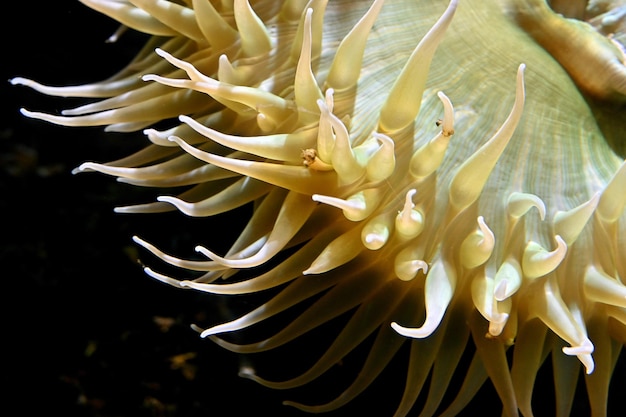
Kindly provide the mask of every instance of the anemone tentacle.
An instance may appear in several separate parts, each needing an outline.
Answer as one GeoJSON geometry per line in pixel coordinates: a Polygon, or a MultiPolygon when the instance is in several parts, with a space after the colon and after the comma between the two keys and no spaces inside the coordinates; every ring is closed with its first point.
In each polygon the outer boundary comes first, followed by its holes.
{"type": "Polygon", "coordinates": [[[207,259],[185,259],[168,254],[138,236],[133,240],[164,263],[189,271],[186,277],[175,278],[146,266],[147,275],[176,287],[232,296],[275,290],[270,300],[227,322],[216,319],[199,333],[233,352],[256,353],[279,347],[342,315],[350,316],[339,334],[309,370],[284,381],[271,381],[249,370],[241,375],[275,389],[295,388],[315,380],[372,335],[374,341],[361,372],[343,392],[326,404],[310,405],[289,401],[285,403],[311,413],[337,409],[367,389],[406,342],[410,345],[405,388],[395,416],[407,416],[421,392],[429,390],[421,415],[458,414],[488,378],[492,382],[503,405],[503,415],[533,415],[531,401],[536,373],[549,356],[554,366],[557,415],[569,415],[578,371],[583,369],[593,415],[605,415],[609,383],[617,358],[626,343],[626,163],[618,153],[626,141],[625,118],[607,124],[605,98],[621,116],[626,72],[614,41],[586,23],[559,18],[544,0],[466,0],[434,1],[390,0],[182,1],[155,0],[81,1],[129,27],[156,36],[128,67],[108,80],[84,86],[52,87],[21,78],[11,80],[46,94],[103,98],[58,115],[22,110],[26,116],[65,126],[100,126],[119,131],[143,130],[151,145],[132,156],[108,163],[85,162],[75,172],[97,171],[134,185],[153,187],[190,187],[179,195],[161,195],[156,202],[116,208],[120,212],[137,213],[176,210],[193,217],[208,217],[251,203],[254,212],[236,242],[222,255],[203,243],[194,249],[207,259]],[[226,334],[245,331],[304,302],[311,303],[289,325],[262,340],[232,342],[226,334]],[[455,400],[441,404],[466,345],[475,345],[474,356],[455,400]],[[590,43],[572,58],[562,48],[570,32],[590,43]],[[593,78],[578,64],[583,58],[608,77],[593,78]],[[158,121],[171,126],[163,131],[150,127],[158,121]]]}

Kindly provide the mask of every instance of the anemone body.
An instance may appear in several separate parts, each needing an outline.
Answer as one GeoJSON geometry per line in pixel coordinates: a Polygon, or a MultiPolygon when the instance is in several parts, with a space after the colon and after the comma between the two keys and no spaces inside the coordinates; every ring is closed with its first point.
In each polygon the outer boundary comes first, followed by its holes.
{"type": "Polygon", "coordinates": [[[348,312],[348,320],[329,347],[309,370],[286,381],[269,381],[249,370],[245,376],[278,390],[302,386],[316,379],[368,338],[374,338],[361,372],[337,399],[321,405],[288,404],[314,413],[337,409],[357,396],[377,377],[404,343],[410,344],[405,390],[395,415],[407,415],[423,390],[429,392],[421,414],[458,414],[486,380],[490,378],[502,402],[504,415],[532,415],[531,401],[536,373],[544,362],[552,359],[558,415],[569,415],[579,373],[583,369],[593,415],[605,415],[609,381],[626,339],[626,213],[626,166],[619,154],[625,134],[619,122],[607,126],[588,97],[623,104],[624,87],[618,46],[594,31],[585,58],[607,83],[600,85],[577,73],[578,66],[545,33],[576,33],[579,25],[552,13],[543,1],[454,1],[375,0],[248,1],[82,0],[87,5],[120,21],[123,25],[154,36],[129,66],[109,80],[78,87],[47,87],[29,80],[13,79],[48,94],[101,98],[93,103],[55,115],[25,111],[25,115],[69,126],[104,125],[115,131],[143,130],[152,144],[136,154],[112,163],[84,163],[76,172],[99,171],[140,187],[189,187],[178,196],[162,195],[158,201],[115,209],[127,213],[178,211],[201,218],[253,204],[251,219],[227,253],[214,253],[207,244],[195,250],[206,259],[173,257],[137,236],[135,241],[163,261],[189,272],[177,279],[147,268],[148,275],[175,286],[218,294],[241,295],[276,289],[273,298],[238,318],[198,331],[233,352],[252,353],[272,349],[348,312]],[[315,300],[285,328],[262,340],[237,345],[226,334],[244,331],[310,299],[315,300]],[[444,409],[440,403],[468,342],[477,349],[457,398],[444,409]],[[172,126],[164,131],[149,127],[161,120],[172,126]]]}

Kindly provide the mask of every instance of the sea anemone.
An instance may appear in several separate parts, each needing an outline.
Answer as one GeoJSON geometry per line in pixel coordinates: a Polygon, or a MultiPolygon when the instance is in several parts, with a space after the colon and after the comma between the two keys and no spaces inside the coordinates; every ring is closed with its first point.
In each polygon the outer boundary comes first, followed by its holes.
{"type": "MultiPolygon", "coordinates": [[[[26,116],[66,126],[105,126],[108,131],[129,132],[143,129],[151,145],[114,163],[83,163],[75,172],[98,171],[137,186],[184,189],[179,195],[162,195],[154,202],[116,208],[119,213],[155,213],[176,210],[193,217],[208,217],[250,204],[254,208],[249,220],[226,254],[212,251],[209,245],[195,247],[198,256],[183,259],[166,253],[138,236],[133,241],[164,262],[187,271],[181,279],[145,266],[146,274],[173,286],[224,295],[271,294],[241,316],[197,331],[233,352],[254,353],[277,348],[337,318],[342,325],[331,343],[308,370],[285,381],[268,380],[247,367],[241,374],[273,389],[295,388],[314,381],[367,340],[367,356],[356,379],[332,401],[318,405],[286,403],[309,412],[332,411],[353,400],[377,378],[404,344],[410,344],[405,386],[395,416],[407,415],[422,392],[427,392],[421,415],[455,415],[464,408],[487,378],[492,382],[503,405],[503,416],[533,415],[531,401],[537,372],[550,355],[555,384],[557,416],[569,416],[579,374],[583,368],[592,415],[606,415],[610,379],[626,340],[626,164],[623,160],[626,79],[618,37],[609,38],[588,24],[555,14],[543,0],[459,0],[445,1],[409,0],[80,0],[129,28],[152,35],[146,46],[123,71],[104,81],[83,86],[51,87],[18,77],[11,81],[51,95],[102,98],[56,115],[22,110],[26,116]],[[442,402],[467,345],[475,350],[455,400],[442,402]],[[284,315],[292,318],[282,329],[254,340],[230,338],[284,315]]],[[[591,22],[611,15],[611,2],[597,2],[578,13],[591,22]]],[[[625,26],[621,17],[595,26],[625,26]]],[[[587,2],[552,2],[555,9],[587,2]]]]}

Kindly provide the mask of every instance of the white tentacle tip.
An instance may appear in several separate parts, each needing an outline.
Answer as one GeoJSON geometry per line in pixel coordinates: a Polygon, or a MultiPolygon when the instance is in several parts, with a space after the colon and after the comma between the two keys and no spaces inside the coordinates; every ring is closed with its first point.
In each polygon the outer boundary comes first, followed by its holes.
{"type": "Polygon", "coordinates": [[[201,332],[200,335],[201,338],[205,338],[210,336],[216,333],[212,331],[212,328],[208,328],[210,329],[206,329],[201,332]]]}
{"type": "Polygon", "coordinates": [[[13,86],[20,85],[28,86],[32,81],[28,79],[21,77],[13,77],[15,78],[11,78],[7,81],[13,86]]]}
{"type": "Polygon", "coordinates": [[[195,251],[204,255],[210,258],[211,256],[210,257],[211,252],[206,248],[200,245],[199,245],[194,248],[195,251]]]}
{"type": "Polygon", "coordinates": [[[72,174],[77,174],[85,172],[90,172],[95,170],[93,168],[94,164],[90,162],[85,162],[80,165],[72,170],[72,174]]]}
{"type": "Polygon", "coordinates": [[[437,326],[432,326],[425,323],[425,325],[421,327],[417,328],[411,328],[402,326],[395,322],[391,322],[391,327],[399,334],[406,337],[413,338],[425,338],[429,336],[436,330],[437,326]]]}
{"type": "Polygon", "coordinates": [[[158,76],[154,74],[146,74],[141,77],[142,81],[146,82],[153,81],[157,81],[158,76]]]}
{"type": "Polygon", "coordinates": [[[26,117],[33,118],[35,113],[28,110],[25,108],[20,108],[19,111],[22,115],[26,117]]]}
{"type": "Polygon", "coordinates": [[[594,371],[595,365],[591,354],[592,354],[594,350],[594,346],[592,342],[591,342],[586,336],[580,345],[567,347],[562,348],[563,353],[570,356],[576,356],[578,358],[585,368],[586,374],[590,374],[594,371]]]}
{"type": "Polygon", "coordinates": [[[197,123],[195,120],[188,116],[184,115],[179,115],[178,117],[179,121],[180,121],[187,124],[192,123],[197,123]]]}

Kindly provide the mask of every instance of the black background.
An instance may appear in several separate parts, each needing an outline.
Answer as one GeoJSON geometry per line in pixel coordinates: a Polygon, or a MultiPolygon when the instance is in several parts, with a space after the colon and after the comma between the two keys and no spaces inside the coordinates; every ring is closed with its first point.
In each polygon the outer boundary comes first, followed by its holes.
{"type": "MultiPolygon", "coordinates": [[[[242,358],[198,337],[188,324],[215,322],[223,300],[191,291],[176,290],[144,276],[136,257],[158,266],[158,262],[132,245],[131,236],[137,234],[177,254],[190,255],[195,245],[202,242],[215,249],[225,245],[224,232],[240,223],[236,216],[247,214],[245,210],[215,219],[192,220],[180,214],[134,216],[113,214],[113,206],[154,200],[158,191],[135,189],[98,174],[71,175],[70,170],[86,160],[104,162],[124,156],[146,144],[142,134],[104,134],[102,128],[65,128],[23,118],[17,110],[21,107],[55,113],[83,102],[75,99],[51,99],[22,87],[1,83],[0,138],[0,278],[2,286],[4,372],[1,404],[15,412],[3,415],[124,416],[235,416],[258,415],[291,416],[308,415],[281,405],[283,398],[315,401],[317,390],[338,394],[358,366],[359,353],[308,389],[284,392],[270,390],[236,376],[242,358]],[[191,353],[184,368],[172,367],[171,357],[191,353]],[[154,318],[165,318],[169,324],[165,329],[154,318]]],[[[129,32],[116,45],[103,42],[117,27],[116,23],[73,0],[10,2],[2,5],[4,14],[1,80],[20,75],[53,85],[79,84],[106,78],[128,62],[145,39],[129,32]]],[[[402,391],[405,358],[399,358],[360,400],[328,416],[391,415],[402,391]]],[[[499,403],[488,383],[466,415],[499,415],[499,403]]],[[[313,344],[322,332],[270,357],[288,368],[313,344]]],[[[543,370],[546,388],[540,387],[536,405],[551,409],[544,401],[552,395],[549,372],[543,370]]],[[[579,416],[588,414],[583,394],[575,407],[579,416]]],[[[612,415],[617,415],[620,393],[613,387],[612,415]]],[[[238,305],[243,311],[252,308],[244,300],[238,305]]],[[[617,372],[626,373],[623,362],[617,372]]]]}

